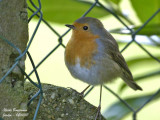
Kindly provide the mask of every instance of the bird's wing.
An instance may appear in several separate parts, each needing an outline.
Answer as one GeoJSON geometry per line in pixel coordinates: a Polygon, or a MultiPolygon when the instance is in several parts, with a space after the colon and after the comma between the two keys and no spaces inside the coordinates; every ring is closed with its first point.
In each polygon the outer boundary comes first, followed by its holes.
{"type": "Polygon", "coordinates": [[[138,90],[142,90],[142,88],[136,84],[133,80],[133,77],[128,67],[127,63],[126,63],[124,58],[121,54],[119,50],[118,45],[116,41],[108,31],[106,34],[106,35],[102,41],[104,45],[105,49],[105,51],[110,58],[111,59],[117,63],[120,67],[122,70],[122,75],[120,76],[129,86],[135,90],[140,89],[138,90]]]}
{"type": "Polygon", "coordinates": [[[131,75],[131,73],[126,63],[124,58],[118,50],[118,52],[116,51],[109,51],[110,53],[111,58],[125,71],[129,74],[131,75]]]}
{"type": "Polygon", "coordinates": [[[109,32],[108,34],[107,32],[107,37],[106,37],[103,39],[102,40],[103,43],[105,48],[105,52],[109,55],[111,59],[117,63],[122,69],[122,71],[126,71],[129,75],[131,75],[132,78],[132,75],[126,63],[124,58],[121,54],[119,50],[119,49],[118,45],[116,41],[109,32]]]}

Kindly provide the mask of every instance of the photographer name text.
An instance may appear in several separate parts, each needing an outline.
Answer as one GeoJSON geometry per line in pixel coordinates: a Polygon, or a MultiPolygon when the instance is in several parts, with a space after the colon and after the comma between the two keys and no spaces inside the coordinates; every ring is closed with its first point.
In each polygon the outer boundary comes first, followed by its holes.
{"type": "Polygon", "coordinates": [[[13,117],[14,116],[19,117],[23,117],[28,116],[27,110],[26,109],[22,109],[12,108],[13,109],[9,108],[5,108],[1,111],[3,111],[3,115],[2,118],[7,117],[13,117]]]}

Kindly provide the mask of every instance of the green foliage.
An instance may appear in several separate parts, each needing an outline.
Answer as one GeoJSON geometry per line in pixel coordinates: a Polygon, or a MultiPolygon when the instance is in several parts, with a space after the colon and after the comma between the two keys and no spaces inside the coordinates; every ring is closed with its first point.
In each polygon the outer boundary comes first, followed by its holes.
{"type": "MultiPolygon", "coordinates": [[[[105,113],[107,120],[123,120],[121,119],[127,115],[132,112],[130,109],[125,106],[122,102],[118,101],[119,102],[116,102],[109,107],[105,113]]],[[[146,102],[154,93],[148,95],[137,97],[135,97],[124,99],[134,110],[136,110],[146,102]]],[[[156,98],[152,100],[152,102],[158,98],[160,98],[160,93],[157,93],[159,94],[155,97],[156,98]]]]}
{"type": "MultiPolygon", "coordinates": [[[[138,17],[141,21],[143,23],[153,15],[160,7],[160,0],[132,0],[130,1],[132,5],[132,6],[134,9],[138,17]]],[[[158,14],[153,20],[148,23],[151,24],[156,24],[158,23],[159,25],[160,21],[160,14],[158,14]]]]}
{"type": "MultiPolygon", "coordinates": [[[[160,24],[153,24],[151,25],[152,24],[145,26],[142,30],[137,33],[137,35],[148,35],[146,36],[155,35],[160,35],[160,24]]],[[[130,34],[130,31],[125,28],[119,28],[109,31],[113,33],[124,34],[130,34]]],[[[137,26],[135,27],[131,28],[135,31],[136,31],[142,26],[137,26]]]]}
{"type": "Polygon", "coordinates": [[[122,0],[111,0],[112,2],[118,5],[121,1],[122,0]]]}
{"type": "MultiPolygon", "coordinates": [[[[136,57],[138,58],[134,58],[132,59],[127,61],[128,66],[133,67],[131,66],[136,66],[136,64],[141,64],[143,62],[149,63],[153,62],[153,57],[152,59],[149,55],[148,57],[141,56],[140,58],[136,57]]],[[[157,56],[158,59],[160,59],[160,56],[157,56]]]]}
{"type": "MultiPolygon", "coordinates": [[[[62,23],[60,24],[72,23],[77,19],[81,17],[91,6],[91,4],[87,4],[80,2],[79,2],[76,0],[43,0],[41,1],[42,5],[42,10],[44,19],[51,22],[62,23]]],[[[109,14],[105,11],[105,10],[101,8],[96,6],[96,7],[92,8],[94,9],[86,16],[90,16],[98,18],[102,17],[109,14]]],[[[32,14],[29,10],[29,17],[32,14]]],[[[34,4],[38,5],[37,3],[34,4]]],[[[30,4],[29,1],[28,4],[30,4]]]]}
{"type": "MultiPolygon", "coordinates": [[[[103,0],[107,3],[109,4],[112,3],[110,4],[120,5],[118,4],[122,1],[120,0],[103,0]]],[[[112,6],[111,5],[111,7],[112,7],[112,6]]]]}

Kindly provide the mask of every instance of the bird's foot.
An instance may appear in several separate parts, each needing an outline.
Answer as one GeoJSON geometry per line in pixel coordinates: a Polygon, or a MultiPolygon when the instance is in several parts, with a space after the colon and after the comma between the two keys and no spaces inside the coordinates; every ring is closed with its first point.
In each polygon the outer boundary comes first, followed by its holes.
{"type": "Polygon", "coordinates": [[[96,115],[95,120],[101,120],[102,119],[101,116],[101,105],[99,105],[97,109],[97,111],[96,115]]]}
{"type": "Polygon", "coordinates": [[[89,84],[80,94],[80,96],[84,97],[84,94],[86,90],[91,86],[89,84]]]}

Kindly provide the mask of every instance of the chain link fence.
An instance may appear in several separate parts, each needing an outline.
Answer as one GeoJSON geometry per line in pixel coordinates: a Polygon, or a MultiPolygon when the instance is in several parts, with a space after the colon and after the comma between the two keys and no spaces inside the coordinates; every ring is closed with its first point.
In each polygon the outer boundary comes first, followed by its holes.
{"type": "MultiPolygon", "coordinates": [[[[37,97],[40,96],[34,116],[33,120],[35,120],[43,97],[43,91],[42,89],[40,79],[37,70],[40,65],[44,63],[47,58],[51,55],[61,46],[65,49],[65,45],[63,43],[63,37],[67,35],[70,30],[71,29],[69,29],[61,35],[43,18],[43,15],[41,9],[41,2],[42,1],[38,0],[38,6],[36,6],[34,2],[31,0],[28,1],[32,4],[31,5],[37,10],[35,11],[30,7],[32,6],[28,6],[28,10],[30,10],[33,14],[29,17],[28,22],[28,23],[32,20],[34,16],[37,16],[38,17],[38,21],[33,33],[32,34],[27,46],[26,45],[26,49],[23,52],[12,43],[2,36],[0,34],[0,38],[5,42],[16,50],[19,54],[19,55],[15,60],[14,64],[12,66],[7,72],[0,80],[0,83],[7,77],[16,66],[18,66],[20,70],[21,70],[25,77],[25,81],[27,78],[30,82],[32,84],[40,90],[29,100],[28,105],[37,97]],[[39,28],[41,22],[44,22],[47,27],[57,36],[59,42],[58,42],[57,46],[50,51],[36,66],[34,63],[34,61],[28,50],[30,47],[35,36],[37,31],[39,28]],[[28,75],[19,65],[19,60],[25,55],[27,55],[32,65],[33,69],[28,75]],[[37,80],[38,83],[33,82],[33,80],[29,77],[34,73],[35,73],[37,80]]],[[[95,1],[91,6],[82,16],[82,17],[86,16],[89,12],[92,12],[92,9],[97,5],[101,7],[108,12],[118,20],[126,29],[130,31],[130,33],[132,40],[126,44],[124,48],[120,51],[122,52],[126,50],[130,45],[134,43],[136,44],[145,52],[156,61],[160,64],[160,59],[159,59],[146,49],[142,44],[135,40],[136,36],[157,14],[160,14],[160,9],[159,9],[153,13],[153,15],[140,27],[135,31],[127,25],[125,23],[119,16],[109,9],[98,0],[95,0],[95,1]]],[[[132,111],[133,120],[136,120],[137,118],[137,114],[150,102],[160,93],[160,89],[159,89],[146,101],[137,109],[134,109],[133,106],[131,106],[125,101],[116,93],[106,86],[104,85],[103,87],[112,94],[120,101],[131,111],[132,111]]],[[[93,85],[87,92],[85,95],[85,96],[91,92],[94,87],[93,85]]],[[[151,75],[149,75],[149,74],[145,76],[142,77],[145,78],[151,75]]],[[[160,72],[156,73],[159,74],[160,72]]],[[[138,79],[140,78],[135,78],[138,79]]]]}

